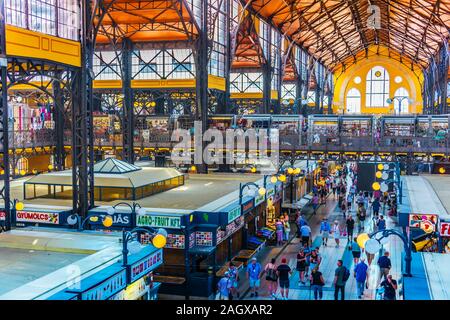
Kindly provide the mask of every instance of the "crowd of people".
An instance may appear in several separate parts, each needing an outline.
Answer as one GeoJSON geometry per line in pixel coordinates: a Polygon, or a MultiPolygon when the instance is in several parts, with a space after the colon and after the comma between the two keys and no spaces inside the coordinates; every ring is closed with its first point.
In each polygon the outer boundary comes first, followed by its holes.
{"type": "MultiPolygon", "coordinates": [[[[373,262],[375,255],[363,251],[357,241],[357,237],[368,225],[366,221],[370,215],[373,222],[372,231],[386,229],[386,219],[380,212],[383,205],[391,208],[396,205],[389,198],[388,194],[383,194],[379,191],[369,192],[357,192],[357,182],[356,165],[344,165],[333,175],[327,176],[322,184],[314,187],[311,204],[313,215],[317,214],[317,209],[322,205],[326,204],[327,198],[332,196],[341,212],[343,217],[330,222],[326,216],[322,218],[319,231],[323,248],[328,246],[330,236],[334,241],[335,248],[339,248],[346,239],[345,250],[350,250],[353,258],[353,277],[355,278],[358,298],[362,299],[368,286],[369,268],[373,262]]],[[[277,258],[272,258],[264,267],[253,257],[246,267],[246,275],[250,289],[250,298],[258,297],[262,278],[267,284],[268,295],[275,299],[287,300],[289,296],[290,276],[296,271],[298,275],[298,284],[300,288],[308,286],[316,300],[322,299],[325,280],[321,268],[323,258],[320,252],[320,246],[312,248],[312,230],[307,219],[303,214],[299,214],[296,220],[298,243],[299,248],[296,257],[295,271],[291,268],[286,257],[282,256],[277,264],[277,258]]],[[[380,271],[379,288],[376,293],[381,293],[384,300],[396,300],[397,283],[390,273],[391,262],[387,251],[376,261],[380,271]]],[[[219,282],[219,291],[222,299],[232,299],[239,298],[238,285],[239,278],[235,267],[231,265],[229,270],[219,282]]],[[[345,300],[345,286],[351,275],[351,270],[345,266],[343,260],[338,260],[332,281],[334,289],[334,300],[345,300]]],[[[291,232],[291,225],[289,221],[289,215],[286,213],[276,220],[276,240],[278,246],[283,246],[289,243],[291,232]]]]}

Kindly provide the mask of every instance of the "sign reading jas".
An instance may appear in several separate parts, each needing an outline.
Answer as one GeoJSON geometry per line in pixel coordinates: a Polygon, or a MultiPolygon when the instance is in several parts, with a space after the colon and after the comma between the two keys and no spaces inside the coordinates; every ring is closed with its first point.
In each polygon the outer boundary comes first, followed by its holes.
{"type": "MultiPolygon", "coordinates": [[[[131,214],[127,213],[116,213],[112,215],[111,216],[113,220],[112,228],[117,227],[117,228],[128,227],[132,227],[131,224],[131,214]]],[[[97,215],[102,219],[98,219],[98,221],[92,222],[89,223],[92,225],[98,225],[103,226],[102,222],[103,218],[107,216],[107,214],[102,213],[97,215]]],[[[88,213],[95,213],[95,211],[91,211],[88,213]]]]}

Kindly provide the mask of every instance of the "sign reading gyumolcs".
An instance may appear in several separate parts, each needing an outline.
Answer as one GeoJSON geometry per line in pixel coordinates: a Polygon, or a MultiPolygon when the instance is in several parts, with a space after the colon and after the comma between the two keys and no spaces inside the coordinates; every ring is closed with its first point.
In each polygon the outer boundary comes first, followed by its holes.
{"type": "Polygon", "coordinates": [[[183,129],[178,129],[173,132],[171,138],[172,142],[177,142],[172,151],[171,155],[171,159],[175,165],[190,164],[227,164],[232,165],[259,164],[263,171],[268,172],[275,172],[278,167],[279,157],[279,133],[277,129],[267,129],[263,128],[253,129],[234,129],[220,130],[213,128],[203,131],[202,125],[201,121],[195,121],[194,126],[194,131],[183,129]]]}

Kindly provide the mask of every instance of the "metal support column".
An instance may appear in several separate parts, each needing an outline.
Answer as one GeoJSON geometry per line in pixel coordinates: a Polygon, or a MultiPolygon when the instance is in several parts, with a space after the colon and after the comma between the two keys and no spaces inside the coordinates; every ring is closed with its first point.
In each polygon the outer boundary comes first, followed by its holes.
{"type": "MultiPolygon", "coordinates": [[[[208,96],[208,52],[209,48],[208,31],[208,17],[209,13],[208,6],[209,1],[201,1],[202,11],[202,19],[200,36],[196,44],[196,52],[195,56],[196,64],[196,71],[197,75],[196,80],[196,99],[197,101],[196,120],[201,121],[202,129],[202,135],[206,131],[208,120],[208,105],[209,101],[208,96]]],[[[208,173],[208,168],[205,163],[202,156],[201,163],[197,164],[197,173],[208,173]]],[[[201,154],[207,145],[202,141],[201,146],[201,154]]]]}
{"type": "Polygon", "coordinates": [[[0,0],[0,53],[1,96],[0,101],[0,154],[2,157],[1,169],[4,173],[0,175],[0,180],[3,180],[3,186],[0,190],[0,199],[3,199],[4,203],[5,218],[5,222],[4,226],[6,230],[10,230],[11,228],[10,188],[10,175],[9,154],[8,115],[7,96],[7,67],[6,50],[5,27],[5,16],[4,1],[0,0]]]}
{"type": "Polygon", "coordinates": [[[71,107],[72,111],[72,179],[73,201],[73,210],[82,217],[86,217],[88,210],[94,206],[94,175],[93,170],[94,160],[93,137],[93,113],[92,115],[93,101],[92,90],[93,70],[94,34],[92,28],[92,0],[87,0],[82,3],[82,23],[81,44],[82,56],[81,67],[72,72],[72,103],[71,107]]]}
{"type": "Polygon", "coordinates": [[[271,111],[271,92],[272,70],[272,57],[271,50],[270,46],[272,37],[272,32],[268,31],[267,34],[269,46],[266,57],[265,58],[266,62],[262,65],[263,85],[263,109],[260,113],[267,114],[271,111]]]}
{"type": "Polygon", "coordinates": [[[123,160],[129,163],[134,163],[134,114],[133,91],[131,87],[132,67],[132,42],[128,39],[124,39],[122,45],[122,64],[123,100],[122,130],[123,132],[123,160]]]}
{"type": "Polygon", "coordinates": [[[55,138],[56,142],[55,151],[55,168],[57,171],[61,171],[65,169],[65,160],[64,137],[64,129],[65,109],[64,107],[65,103],[61,85],[61,72],[58,72],[54,77],[59,80],[53,82],[54,107],[55,117],[55,138]]]}

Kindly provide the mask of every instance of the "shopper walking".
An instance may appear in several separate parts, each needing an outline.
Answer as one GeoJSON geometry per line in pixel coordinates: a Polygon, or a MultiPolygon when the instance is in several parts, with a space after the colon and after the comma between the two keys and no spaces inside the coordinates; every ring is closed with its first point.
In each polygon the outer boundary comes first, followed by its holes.
{"type": "Polygon", "coordinates": [[[249,280],[249,284],[251,293],[250,297],[258,297],[258,290],[260,286],[260,277],[262,269],[260,263],[258,263],[256,258],[255,257],[251,259],[251,263],[247,265],[247,279],[249,280]]]}
{"type": "Polygon", "coordinates": [[[307,225],[303,225],[301,228],[301,237],[302,245],[306,244],[305,243],[309,245],[310,241],[311,232],[311,228],[307,225]]]}
{"type": "Polygon", "coordinates": [[[289,277],[292,273],[291,269],[287,263],[287,259],[286,258],[282,258],[281,263],[277,268],[277,272],[279,285],[281,294],[281,299],[284,300],[288,300],[290,281],[289,282],[289,277]]]}
{"type": "Polygon", "coordinates": [[[217,298],[220,300],[229,300],[230,292],[231,285],[230,274],[229,272],[225,272],[224,277],[222,277],[218,283],[217,288],[219,297],[217,298]]]}
{"type": "Polygon", "coordinates": [[[325,246],[327,246],[327,244],[329,236],[331,229],[331,227],[327,219],[328,218],[323,218],[320,228],[320,233],[322,237],[322,244],[325,246]]]}
{"type": "Polygon", "coordinates": [[[240,295],[238,290],[239,284],[239,277],[238,270],[234,264],[233,262],[230,262],[228,271],[230,275],[231,284],[230,293],[231,300],[232,298],[237,297],[239,300],[240,295]]]}
{"type": "Polygon", "coordinates": [[[359,202],[358,205],[357,214],[358,232],[359,233],[364,230],[364,225],[366,217],[366,210],[364,206],[364,203],[359,202]]]}
{"type": "Polygon", "coordinates": [[[314,294],[314,299],[317,300],[322,300],[323,294],[323,286],[325,285],[325,281],[322,274],[319,270],[319,266],[316,266],[313,270],[312,268],[311,277],[310,275],[311,289],[313,290],[314,294]]]}
{"type": "Polygon", "coordinates": [[[361,258],[360,262],[355,266],[354,275],[356,280],[357,286],[357,294],[359,299],[361,299],[364,294],[365,286],[367,280],[368,274],[368,266],[365,262],[364,258],[361,258]]]}
{"type": "Polygon", "coordinates": [[[310,266],[309,266],[312,271],[316,266],[318,266],[320,264],[321,260],[320,260],[321,258],[320,257],[317,249],[313,249],[310,256],[310,266]]]}
{"type": "Polygon", "coordinates": [[[343,262],[342,260],[338,260],[337,265],[338,266],[335,271],[335,275],[334,279],[333,284],[335,288],[334,297],[335,300],[338,300],[339,292],[341,293],[341,300],[345,300],[345,284],[349,277],[349,273],[348,269],[344,266],[343,267],[343,262]]]}
{"type": "Polygon", "coordinates": [[[263,272],[266,276],[265,278],[267,282],[268,286],[268,291],[270,296],[275,299],[276,298],[277,286],[278,277],[276,268],[275,264],[276,260],[275,258],[272,258],[270,262],[266,264],[266,265],[263,272]]]}
{"type": "Polygon", "coordinates": [[[319,206],[319,197],[317,193],[315,193],[311,201],[312,201],[313,213],[315,215],[317,211],[317,209],[319,206]]]}
{"type": "Polygon", "coordinates": [[[391,261],[389,257],[389,255],[390,255],[388,251],[385,251],[384,255],[380,257],[379,258],[377,263],[380,269],[380,278],[384,277],[386,279],[390,271],[391,267],[391,261]]]}
{"type": "Polygon", "coordinates": [[[384,215],[380,215],[379,218],[376,223],[377,229],[378,231],[382,231],[386,229],[386,221],[383,216],[384,215]]]}
{"type": "Polygon", "coordinates": [[[306,255],[302,247],[300,249],[297,255],[297,260],[296,269],[299,273],[299,281],[298,285],[305,284],[305,280],[306,262],[306,255]]]}
{"type": "Polygon", "coordinates": [[[336,219],[336,221],[334,221],[334,224],[332,228],[332,233],[335,240],[336,246],[336,248],[338,248],[340,243],[341,231],[341,229],[339,225],[339,223],[336,219]]]}
{"type": "Polygon", "coordinates": [[[357,241],[357,237],[355,237],[349,246],[349,250],[351,250],[354,264],[357,265],[358,262],[361,256],[361,249],[358,244],[357,241]]]}
{"type": "Polygon", "coordinates": [[[277,240],[277,244],[278,246],[282,246],[283,244],[284,226],[283,222],[279,219],[277,219],[275,224],[277,240]]]}
{"type": "Polygon", "coordinates": [[[384,287],[384,294],[383,299],[386,300],[396,300],[396,290],[398,289],[397,282],[397,281],[392,278],[392,275],[388,275],[388,276],[380,285],[383,289],[384,287]]]}
{"type": "Polygon", "coordinates": [[[381,206],[380,202],[379,197],[376,197],[373,202],[372,205],[372,209],[374,218],[377,219],[379,214],[379,211],[381,206]]]}
{"type": "Polygon", "coordinates": [[[289,241],[290,234],[291,230],[289,219],[285,219],[284,222],[284,241],[289,241]]]}
{"type": "Polygon", "coordinates": [[[350,213],[346,220],[346,226],[347,236],[347,240],[350,241],[353,239],[353,235],[355,223],[355,221],[352,216],[350,213]]]}

